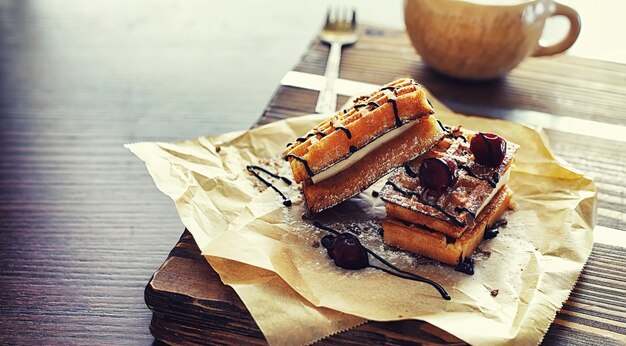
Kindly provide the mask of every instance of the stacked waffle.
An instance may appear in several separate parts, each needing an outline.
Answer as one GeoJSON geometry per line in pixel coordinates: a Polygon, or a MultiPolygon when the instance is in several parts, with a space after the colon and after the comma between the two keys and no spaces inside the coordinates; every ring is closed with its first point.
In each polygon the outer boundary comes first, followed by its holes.
{"type": "Polygon", "coordinates": [[[302,183],[307,205],[312,212],[316,213],[336,205],[366,189],[387,173],[426,152],[439,142],[444,135],[444,129],[432,115],[434,111],[426,96],[424,89],[412,79],[400,79],[384,86],[370,95],[357,98],[351,107],[338,112],[329,119],[321,123],[306,134],[287,146],[284,157],[290,163],[295,180],[302,183]]]}
{"type": "Polygon", "coordinates": [[[486,230],[497,221],[508,208],[512,192],[506,185],[509,177],[511,164],[518,146],[490,133],[475,133],[471,131],[458,128],[448,132],[444,139],[428,152],[395,172],[390,178],[381,193],[381,198],[386,204],[387,215],[382,223],[384,231],[384,240],[387,244],[435,259],[441,262],[453,265],[463,264],[485,237],[486,230]]]}
{"type": "Polygon", "coordinates": [[[359,193],[396,168],[380,194],[386,206],[387,216],[382,222],[385,243],[453,265],[463,265],[483,239],[493,234],[489,229],[508,208],[512,192],[507,186],[511,164],[518,147],[495,134],[476,132],[459,128],[445,128],[433,115],[435,110],[427,99],[424,89],[412,79],[400,79],[384,86],[369,95],[356,98],[352,106],[339,112],[287,146],[284,157],[290,164],[295,180],[302,183],[306,202],[310,211],[316,213],[336,205],[359,193]]]}

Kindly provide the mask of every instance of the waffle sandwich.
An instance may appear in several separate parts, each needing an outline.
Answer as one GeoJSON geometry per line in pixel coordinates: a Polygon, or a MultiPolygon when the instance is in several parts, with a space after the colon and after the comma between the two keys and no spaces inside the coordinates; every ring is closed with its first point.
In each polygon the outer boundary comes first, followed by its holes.
{"type": "Polygon", "coordinates": [[[356,98],[352,106],[337,113],[288,145],[283,156],[290,164],[295,180],[303,183],[303,190],[308,208],[315,213],[336,205],[363,191],[387,173],[431,149],[445,134],[442,127],[432,115],[435,111],[427,99],[424,89],[412,79],[400,79],[384,86],[369,95],[356,98]]]}
{"type": "Polygon", "coordinates": [[[386,206],[387,216],[382,222],[385,243],[452,265],[462,265],[468,261],[469,257],[485,237],[490,237],[489,229],[502,215],[508,208],[512,193],[506,184],[509,178],[511,164],[518,146],[492,134],[473,132],[459,128],[448,130],[446,137],[430,151],[394,172],[382,190],[380,195],[386,206]]]}

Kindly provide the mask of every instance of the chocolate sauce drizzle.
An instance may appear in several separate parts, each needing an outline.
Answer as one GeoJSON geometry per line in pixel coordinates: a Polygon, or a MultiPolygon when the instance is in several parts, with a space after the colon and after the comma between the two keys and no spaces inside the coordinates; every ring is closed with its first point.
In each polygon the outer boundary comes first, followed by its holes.
{"type": "Polygon", "coordinates": [[[377,102],[373,101],[371,101],[367,103],[367,106],[370,106],[374,108],[372,109],[376,109],[380,107],[380,106],[377,102]]]}
{"type": "MultiPolygon", "coordinates": [[[[391,269],[389,269],[369,264],[368,267],[380,270],[384,272],[401,278],[420,282],[429,284],[435,288],[439,292],[443,299],[450,300],[451,298],[444,288],[439,284],[431,280],[410,272],[405,271],[395,266],[380,256],[369,249],[364,247],[368,254],[372,255],[372,256],[391,269]]],[[[316,221],[312,224],[316,227],[325,231],[332,233],[337,236],[341,233],[316,221]]]]}
{"type": "Polygon", "coordinates": [[[494,179],[487,178],[485,177],[481,177],[471,170],[471,168],[466,165],[459,165],[459,168],[462,169],[467,172],[467,174],[473,177],[487,182],[490,186],[494,188],[496,187],[499,180],[499,175],[496,171],[493,176],[494,179]]]}
{"type": "Polygon", "coordinates": [[[482,238],[487,239],[491,239],[495,237],[499,234],[499,228],[502,227],[506,227],[507,223],[507,219],[501,219],[497,221],[492,225],[486,229],[485,230],[484,237],[482,238]]]}
{"type": "Polygon", "coordinates": [[[452,221],[455,225],[460,226],[465,226],[465,223],[464,223],[448,212],[442,207],[436,204],[432,204],[426,203],[425,204],[432,207],[436,209],[447,217],[448,217],[450,221],[452,221]]]}
{"type": "Polygon", "coordinates": [[[389,91],[394,91],[399,87],[393,86],[385,86],[380,89],[380,91],[391,90],[389,91]]]}
{"type": "Polygon", "coordinates": [[[455,266],[455,271],[461,272],[469,275],[473,275],[474,273],[474,262],[470,257],[466,257],[463,261],[460,258],[456,268],[455,266]]]}
{"type": "Polygon", "coordinates": [[[432,204],[422,200],[420,194],[416,192],[406,190],[401,188],[391,181],[387,181],[386,185],[390,185],[394,190],[408,196],[416,196],[420,201],[420,202],[437,210],[441,213],[445,215],[451,222],[458,226],[465,226],[465,223],[464,223],[448,212],[442,207],[436,204],[432,204]]]}
{"type": "Polygon", "coordinates": [[[486,228],[484,234],[483,239],[486,239],[484,240],[495,238],[499,233],[499,229],[497,228],[486,228]]]}
{"type": "Polygon", "coordinates": [[[341,125],[342,126],[336,126],[335,128],[340,130],[344,132],[349,140],[350,139],[352,138],[351,132],[345,127],[341,125]]]}
{"type": "Polygon", "coordinates": [[[430,100],[427,98],[427,102],[430,106],[430,107],[434,109],[434,107],[430,100]]]}
{"type": "Polygon", "coordinates": [[[447,135],[451,135],[453,133],[451,133],[450,129],[443,125],[441,121],[437,119],[437,122],[440,127],[447,135]]]}
{"type": "Polygon", "coordinates": [[[467,143],[468,142],[467,138],[463,135],[457,135],[452,137],[454,138],[452,139],[456,139],[460,138],[465,142],[467,143]]]}
{"type": "Polygon", "coordinates": [[[355,146],[350,146],[349,149],[350,153],[354,153],[358,151],[357,147],[355,146]]]}
{"type": "Polygon", "coordinates": [[[406,190],[402,188],[401,188],[392,181],[390,180],[388,180],[385,185],[388,185],[392,187],[393,189],[394,190],[403,194],[407,196],[414,196],[418,199],[422,198],[421,197],[421,195],[419,193],[411,191],[406,190]]]}
{"type": "Polygon", "coordinates": [[[471,217],[475,219],[476,217],[475,213],[471,211],[465,207],[455,207],[455,212],[458,214],[462,213],[460,212],[465,212],[471,216],[471,217]]]}
{"type": "Polygon", "coordinates": [[[418,174],[412,170],[412,169],[409,164],[405,164],[404,167],[406,173],[409,177],[413,178],[417,178],[418,176],[418,174]]]}
{"type": "Polygon", "coordinates": [[[402,126],[402,122],[399,116],[396,99],[394,98],[389,98],[387,101],[387,102],[392,104],[394,113],[395,123],[396,127],[398,127],[402,126]]]}
{"type": "Polygon", "coordinates": [[[291,200],[282,192],[279,189],[259,175],[259,173],[255,171],[255,169],[265,173],[275,178],[280,179],[288,185],[290,185],[293,183],[288,178],[275,174],[262,167],[254,165],[246,165],[246,169],[251,173],[258,179],[267,186],[271,188],[281,196],[283,200],[283,204],[288,207],[292,205],[291,200]]]}
{"type": "MultiPolygon", "coordinates": [[[[304,142],[309,138],[315,136],[321,136],[322,138],[326,136],[326,134],[322,132],[318,131],[316,132],[309,133],[304,137],[297,137],[295,141],[300,143],[304,142]]],[[[286,147],[290,147],[293,143],[292,142],[288,142],[286,147]]]]}
{"type": "Polygon", "coordinates": [[[315,174],[314,173],[310,167],[307,160],[301,157],[294,154],[289,154],[285,156],[285,158],[286,162],[289,158],[292,158],[300,162],[304,165],[305,169],[306,170],[308,175],[311,177],[315,174]]]}

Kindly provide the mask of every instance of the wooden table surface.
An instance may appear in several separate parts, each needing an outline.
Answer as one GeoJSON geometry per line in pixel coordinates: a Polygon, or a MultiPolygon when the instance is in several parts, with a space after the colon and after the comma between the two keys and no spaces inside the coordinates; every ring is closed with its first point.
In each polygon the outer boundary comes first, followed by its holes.
{"type": "MultiPolygon", "coordinates": [[[[320,22],[306,18],[307,14],[320,18],[325,8],[307,4],[299,11],[285,2],[285,10],[300,14],[301,27],[283,31],[280,13],[265,22],[254,21],[263,5],[245,1],[242,11],[218,11],[214,5],[196,1],[183,5],[167,1],[113,1],[93,7],[78,1],[4,1],[0,2],[0,344],[67,343],[90,344],[146,344],[155,341],[149,330],[152,313],[144,304],[144,288],[179,239],[183,227],[170,201],[156,190],[142,163],[122,148],[123,143],[145,140],[170,141],[251,127],[262,113],[261,123],[313,111],[316,91],[284,87],[278,89],[268,107],[263,111],[283,74],[296,64],[299,71],[321,75],[328,49],[317,43],[306,49],[320,22]],[[238,24],[228,16],[241,16],[253,32],[245,42],[227,34],[238,24]],[[269,36],[262,31],[278,32],[272,44],[257,38],[269,36]],[[300,47],[287,44],[297,37],[300,47]]],[[[619,342],[626,332],[623,263],[626,253],[623,240],[626,229],[626,166],[622,140],[607,140],[590,125],[607,124],[623,127],[626,123],[626,65],[563,56],[555,59],[531,59],[505,79],[481,84],[453,81],[430,72],[420,62],[401,32],[373,29],[352,49],[346,51],[341,78],[380,84],[400,76],[411,75],[430,88],[435,95],[455,110],[518,120],[520,114],[545,125],[555,153],[595,179],[598,187],[598,223],[605,234],[622,236],[596,245],[591,259],[557,324],[553,324],[547,341],[581,343],[619,342]],[[583,136],[558,129],[559,120],[583,119],[594,136],[583,136]]]]}

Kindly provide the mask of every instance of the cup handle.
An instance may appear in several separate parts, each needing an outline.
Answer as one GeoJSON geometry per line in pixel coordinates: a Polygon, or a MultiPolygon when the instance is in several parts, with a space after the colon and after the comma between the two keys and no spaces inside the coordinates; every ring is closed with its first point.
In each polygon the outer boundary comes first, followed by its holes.
{"type": "Polygon", "coordinates": [[[561,15],[566,17],[570,23],[570,28],[568,34],[562,41],[550,46],[544,46],[538,45],[538,49],[531,55],[536,57],[552,55],[560,53],[570,48],[575,42],[580,34],[581,26],[581,20],[577,11],[568,6],[555,2],[556,10],[551,16],[557,16],[561,15]]]}

